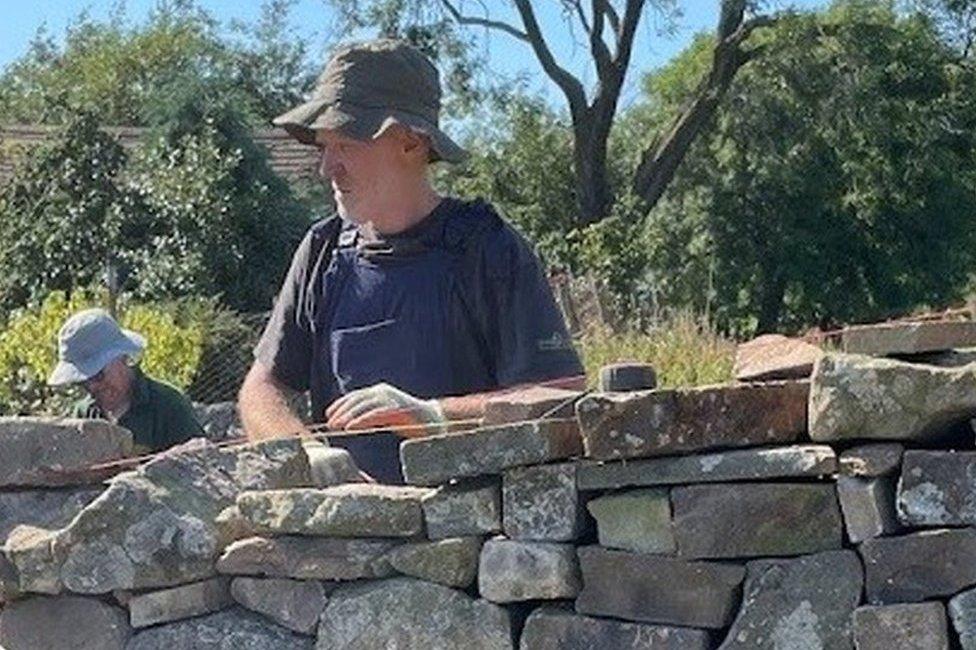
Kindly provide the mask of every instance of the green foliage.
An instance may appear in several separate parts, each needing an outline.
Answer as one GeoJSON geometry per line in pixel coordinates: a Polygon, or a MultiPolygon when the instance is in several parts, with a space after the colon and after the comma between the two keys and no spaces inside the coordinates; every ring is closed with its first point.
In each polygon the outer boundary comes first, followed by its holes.
{"type": "MultiPolygon", "coordinates": [[[[78,390],[51,389],[45,382],[57,362],[57,334],[64,321],[73,313],[98,304],[91,292],[77,291],[69,298],[64,292],[53,292],[40,303],[14,312],[0,333],[0,412],[10,414],[42,413],[65,414],[69,404],[79,396],[78,390]]],[[[140,364],[147,374],[182,388],[189,384],[200,362],[204,338],[204,324],[180,322],[172,313],[152,306],[133,304],[122,308],[120,324],[145,336],[148,344],[140,364]]]]}

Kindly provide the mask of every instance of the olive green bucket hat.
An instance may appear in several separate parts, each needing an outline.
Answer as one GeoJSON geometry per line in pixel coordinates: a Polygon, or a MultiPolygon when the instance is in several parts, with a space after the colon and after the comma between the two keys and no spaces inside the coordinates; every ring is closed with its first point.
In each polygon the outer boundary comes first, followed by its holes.
{"type": "Polygon", "coordinates": [[[461,162],[468,154],[438,127],[441,93],[438,72],[432,63],[419,51],[402,40],[383,39],[343,46],[334,53],[321,76],[311,99],[274,119],[272,123],[283,128],[300,142],[314,145],[316,129],[336,130],[354,139],[367,140],[377,137],[392,125],[397,123],[424,134],[430,139],[432,160],[461,162]]]}

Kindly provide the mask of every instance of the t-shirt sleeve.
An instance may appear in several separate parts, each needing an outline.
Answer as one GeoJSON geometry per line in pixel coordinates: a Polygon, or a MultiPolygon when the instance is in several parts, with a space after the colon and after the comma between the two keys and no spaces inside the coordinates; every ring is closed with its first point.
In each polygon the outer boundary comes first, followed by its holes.
{"type": "Polygon", "coordinates": [[[270,369],[275,377],[289,387],[297,391],[308,389],[312,342],[310,325],[304,306],[304,296],[313,256],[313,244],[314,232],[310,230],[295,252],[291,265],[277,297],[268,322],[254,351],[255,359],[270,369]]]}
{"type": "Polygon", "coordinates": [[[496,370],[496,379],[502,387],[584,375],[584,371],[540,263],[526,241],[511,227],[503,225],[490,234],[483,249],[482,268],[487,304],[480,306],[485,312],[490,345],[496,370]]]}

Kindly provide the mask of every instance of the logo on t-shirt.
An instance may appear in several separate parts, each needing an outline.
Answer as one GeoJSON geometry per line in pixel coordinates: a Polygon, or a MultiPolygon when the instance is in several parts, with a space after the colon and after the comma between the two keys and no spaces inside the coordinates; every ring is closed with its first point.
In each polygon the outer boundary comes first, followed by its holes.
{"type": "Polygon", "coordinates": [[[558,332],[554,332],[548,337],[537,340],[538,349],[541,351],[553,351],[568,350],[572,349],[572,342],[568,336],[563,336],[558,332]]]}

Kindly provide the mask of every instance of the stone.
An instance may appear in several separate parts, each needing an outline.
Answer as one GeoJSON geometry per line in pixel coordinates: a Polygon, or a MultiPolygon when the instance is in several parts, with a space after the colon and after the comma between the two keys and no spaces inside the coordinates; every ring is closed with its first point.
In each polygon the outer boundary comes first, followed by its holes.
{"type": "Polygon", "coordinates": [[[7,558],[0,546],[0,607],[5,601],[9,601],[20,597],[19,582],[19,578],[16,570],[14,566],[7,558]]]}
{"type": "Polygon", "coordinates": [[[634,486],[670,485],[782,478],[817,477],[833,474],[837,469],[837,458],[833,449],[825,445],[795,445],[789,446],[747,449],[691,455],[608,462],[583,461],[577,469],[577,483],[580,490],[615,489],[634,486]]]}
{"type": "Polygon", "coordinates": [[[740,609],[720,650],[750,650],[792,648],[848,649],[852,647],[851,617],[860,600],[863,581],[863,571],[857,554],[848,550],[826,552],[787,560],[754,560],[746,564],[746,578],[740,609]]]}
{"type": "Polygon", "coordinates": [[[592,500],[587,504],[587,508],[596,521],[600,546],[646,553],[673,554],[677,548],[672,526],[669,493],[667,489],[642,489],[600,497],[592,500]]]}
{"type": "Polygon", "coordinates": [[[809,483],[730,483],[676,487],[671,490],[673,520],[679,555],[688,558],[738,558],[797,555],[841,548],[843,540],[842,522],[834,485],[809,483]]]}
{"type": "Polygon", "coordinates": [[[938,602],[928,602],[919,604],[900,604],[884,606],[866,606],[858,608],[853,615],[854,638],[857,650],[948,650],[949,644],[944,604],[938,602]]]}
{"type": "Polygon", "coordinates": [[[103,487],[84,487],[75,489],[42,490],[38,489],[21,490],[14,492],[0,492],[0,545],[2,545],[12,530],[17,526],[23,524],[46,529],[57,529],[66,525],[87,505],[103,491],[103,487]]]}
{"type": "Polygon", "coordinates": [[[244,438],[244,432],[240,421],[237,401],[226,401],[209,404],[193,403],[193,409],[197,420],[201,426],[207,439],[216,442],[236,438],[244,438]]]}
{"type": "Polygon", "coordinates": [[[616,650],[707,650],[711,647],[709,633],[703,630],[657,625],[623,622],[577,615],[569,611],[551,606],[544,606],[534,610],[527,620],[521,636],[520,650],[591,650],[595,648],[604,648],[616,650]]]}
{"type": "Polygon", "coordinates": [[[811,438],[816,441],[857,440],[929,441],[943,436],[949,428],[976,415],[976,366],[947,369],[892,360],[834,353],[825,355],[814,367],[809,406],[811,438]]]}
{"type": "Polygon", "coordinates": [[[507,603],[538,599],[549,600],[575,597],[580,590],[580,574],[574,547],[568,544],[541,542],[526,542],[496,538],[485,542],[481,552],[478,574],[479,591],[482,597],[492,602],[507,603]]]}
{"type": "Polygon", "coordinates": [[[425,520],[428,538],[432,540],[455,537],[492,534],[502,531],[501,489],[497,481],[476,479],[459,483],[442,486],[422,497],[421,504],[425,520]]]}
{"type": "Polygon", "coordinates": [[[954,596],[948,603],[948,608],[950,619],[959,639],[959,644],[962,650],[976,650],[976,589],[969,589],[954,596]]]}
{"type": "Polygon", "coordinates": [[[3,549],[8,564],[6,572],[7,580],[16,579],[16,583],[6,585],[4,590],[12,593],[29,592],[57,595],[63,590],[60,573],[60,563],[55,561],[52,546],[55,535],[52,531],[21,524],[11,532],[3,549]]]}
{"type": "Polygon", "coordinates": [[[872,604],[886,604],[916,602],[952,595],[966,588],[976,585],[976,531],[969,529],[923,531],[901,536],[876,538],[864,541],[859,548],[865,567],[865,593],[867,601],[872,604]]]}
{"type": "Polygon", "coordinates": [[[976,452],[957,452],[909,450],[904,455],[897,497],[898,519],[907,526],[921,527],[928,526],[943,526],[976,525],[976,452]]]}
{"type": "Polygon", "coordinates": [[[913,354],[953,349],[976,345],[976,322],[968,321],[920,321],[914,322],[905,321],[848,327],[841,331],[840,336],[842,350],[849,353],[879,356],[901,354],[913,354]]]}
{"type": "Polygon", "coordinates": [[[872,443],[857,446],[842,452],[839,458],[839,470],[842,475],[868,478],[888,475],[897,473],[901,464],[904,447],[898,443],[872,443]]]}
{"type": "Polygon", "coordinates": [[[339,539],[292,536],[282,536],[273,538],[254,537],[234,542],[226,548],[216,565],[217,570],[225,574],[325,580],[353,580],[386,577],[394,573],[386,554],[397,545],[397,541],[378,539],[339,539]]]}
{"type": "Polygon", "coordinates": [[[439,485],[456,478],[498,474],[507,469],[556,461],[579,455],[581,448],[578,425],[574,419],[559,419],[520,424],[482,427],[473,431],[432,436],[407,440],[401,443],[400,452],[404,478],[407,483],[422,485],[439,485]]]}
{"type": "Polygon", "coordinates": [[[502,494],[503,500],[503,528],[506,536],[513,539],[545,541],[571,541],[577,538],[584,528],[585,516],[576,483],[576,465],[571,463],[510,469],[503,474],[502,494]]]}
{"type": "Polygon", "coordinates": [[[262,443],[219,448],[201,438],[175,447],[134,471],[115,477],[107,489],[63,528],[47,535],[36,533],[20,538],[11,552],[11,541],[8,537],[8,557],[19,570],[22,590],[55,593],[62,589],[88,594],[104,594],[119,589],[141,590],[159,588],[213,577],[214,565],[224,542],[214,521],[223,510],[233,504],[240,491],[298,486],[309,482],[308,464],[298,439],[283,439],[262,443]]]}
{"type": "Polygon", "coordinates": [[[394,578],[388,580],[343,586],[332,595],[322,615],[318,631],[317,650],[391,650],[396,649],[453,650],[464,648],[475,650],[513,650],[510,615],[504,608],[483,600],[475,600],[461,592],[446,587],[409,578],[394,578]]]}
{"type": "Polygon", "coordinates": [[[395,548],[388,554],[390,565],[399,573],[424,580],[462,589],[469,587],[474,581],[477,574],[482,542],[481,537],[460,537],[427,542],[408,543],[395,548]]]}
{"type": "Polygon", "coordinates": [[[586,456],[598,460],[666,455],[722,447],[746,447],[769,444],[786,444],[797,440],[806,430],[806,420],[808,384],[803,381],[729,385],[622,393],[591,394],[579,401],[577,411],[586,456]]]}
{"type": "Polygon", "coordinates": [[[141,628],[216,612],[233,604],[229,589],[230,583],[227,577],[217,577],[203,581],[136,595],[129,600],[128,605],[130,616],[130,623],[133,628],[141,628]]]}
{"type": "Polygon", "coordinates": [[[738,565],[707,562],[690,562],[682,559],[648,554],[638,554],[590,546],[577,549],[584,586],[576,599],[576,611],[582,614],[611,617],[633,621],[713,629],[723,628],[731,622],[738,600],[745,569],[738,565]]]}
{"type": "Polygon", "coordinates": [[[651,364],[636,362],[618,362],[601,367],[598,378],[598,391],[603,392],[620,392],[640,390],[652,390],[657,388],[657,373],[651,364]]]}
{"type": "Polygon", "coordinates": [[[237,506],[243,516],[261,533],[313,535],[348,537],[413,537],[423,532],[423,516],[419,500],[429,491],[415,487],[362,483],[354,483],[319,489],[297,489],[245,492],[238,497],[237,506]]]}
{"type": "Polygon", "coordinates": [[[976,348],[965,348],[918,354],[901,357],[904,360],[914,363],[922,363],[942,367],[959,367],[976,362],[976,348]]]}
{"type": "Polygon", "coordinates": [[[765,334],[737,346],[733,370],[734,378],[739,381],[761,381],[791,379],[803,379],[810,376],[814,363],[823,353],[819,347],[801,339],[791,338],[776,334],[765,334]]]}
{"type": "Polygon", "coordinates": [[[312,650],[315,641],[310,637],[303,636],[269,622],[262,617],[238,606],[217,613],[145,629],[134,634],[125,650],[172,650],[178,648],[199,650],[312,650]]]}
{"type": "Polygon", "coordinates": [[[132,434],[127,430],[103,420],[91,420],[36,417],[0,417],[0,487],[33,486],[49,487],[54,486],[98,483],[115,472],[107,469],[92,471],[91,467],[125,458],[133,454],[132,434]]]}
{"type": "Polygon", "coordinates": [[[524,388],[503,392],[486,400],[483,421],[485,425],[495,425],[532,420],[542,418],[570,418],[574,416],[576,399],[583,394],[578,391],[546,386],[535,385],[524,388]]]}
{"type": "Polygon", "coordinates": [[[0,646],[6,650],[49,650],[61,649],[82,650],[124,650],[131,633],[125,610],[92,598],[65,595],[32,597],[7,604],[0,613],[0,646]]]}
{"type": "Polygon", "coordinates": [[[837,478],[837,491],[848,538],[854,545],[865,540],[897,532],[900,528],[895,508],[895,482],[894,477],[863,478],[846,476],[842,476],[837,478]]]}
{"type": "Polygon", "coordinates": [[[265,578],[236,577],[231,584],[231,595],[235,601],[245,608],[266,616],[279,625],[301,634],[314,635],[322,612],[327,602],[326,591],[321,582],[313,580],[296,580],[280,578],[265,578]]]}

